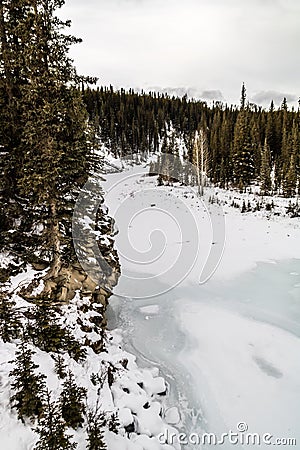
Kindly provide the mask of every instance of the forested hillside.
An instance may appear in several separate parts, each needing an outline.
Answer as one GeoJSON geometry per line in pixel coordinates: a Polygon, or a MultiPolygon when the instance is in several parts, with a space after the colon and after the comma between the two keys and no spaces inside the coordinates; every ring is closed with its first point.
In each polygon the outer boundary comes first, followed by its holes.
{"type": "MultiPolygon", "coordinates": [[[[259,183],[261,194],[277,194],[287,197],[295,197],[299,194],[300,164],[300,111],[290,110],[285,99],[277,110],[272,102],[268,111],[248,103],[244,84],[239,107],[173,97],[153,92],[148,94],[95,86],[97,79],[78,75],[69,54],[70,47],[81,41],[67,33],[71,22],[59,20],[57,13],[65,0],[0,0],[0,337],[1,421],[0,431],[17,427],[24,448],[60,450],[76,448],[78,443],[88,450],[105,449],[104,430],[117,435],[121,427],[116,412],[123,409],[123,442],[131,435],[144,434],[150,439],[147,426],[140,425],[155,417],[161,429],[164,425],[162,410],[156,396],[165,396],[167,388],[158,371],[138,371],[134,361],[106,331],[106,306],[120,275],[119,258],[114,246],[114,220],[108,216],[101,188],[103,172],[103,149],[114,157],[114,164],[130,159],[139,162],[152,154],[167,153],[181,156],[180,165],[187,161],[196,165],[195,136],[198,131],[205,141],[206,157],[205,177],[211,183],[226,188],[237,188],[242,192],[255,183],[259,183]],[[82,211],[82,246],[84,255],[89,254],[94,264],[100,267],[101,276],[96,280],[84,271],[77,259],[72,234],[73,212],[80,193],[89,178],[93,181],[99,207],[92,227],[95,243],[88,242],[86,230],[90,225],[89,211],[82,211]],[[105,271],[91,249],[96,242],[110,270],[105,271]],[[102,400],[106,399],[110,409],[102,409],[102,400]],[[128,394],[128,405],[122,398],[128,394]],[[136,397],[140,403],[136,409],[136,397]]],[[[158,174],[152,162],[150,173],[158,174]]]]}
{"type": "MultiPolygon", "coordinates": [[[[55,12],[64,2],[53,0],[47,1],[1,1],[0,6],[1,57],[0,88],[0,116],[1,126],[0,133],[1,155],[0,165],[1,231],[1,247],[17,257],[12,263],[30,262],[40,266],[50,265],[47,277],[50,280],[57,277],[63,265],[67,265],[75,258],[71,238],[71,218],[78,191],[84,184],[92,170],[96,169],[99,162],[92,153],[93,131],[88,122],[88,115],[79,88],[81,84],[96,81],[90,78],[78,76],[68,53],[70,46],[81,41],[65,33],[71,22],[63,22],[55,16],[55,12]]],[[[47,289],[50,296],[53,287],[49,282],[47,289]]]]}
{"type": "MultiPolygon", "coordinates": [[[[70,46],[81,41],[66,33],[71,22],[63,22],[56,15],[64,0],[0,0],[0,264],[0,332],[1,382],[4,387],[1,393],[1,430],[11,439],[10,429],[19,426],[16,417],[28,426],[20,429],[12,443],[21,449],[26,436],[36,443],[35,449],[72,449],[77,446],[66,432],[67,428],[78,429],[85,422],[90,448],[105,448],[100,429],[89,429],[95,421],[102,428],[109,418],[86,406],[88,389],[93,385],[89,376],[85,377],[90,384],[86,389],[78,386],[73,366],[86,361],[88,350],[98,355],[104,348],[105,308],[113,286],[117,280],[118,261],[111,240],[106,241],[104,255],[110,261],[111,273],[105,274],[98,284],[84,272],[76,258],[72,240],[72,215],[78,193],[92,172],[100,170],[101,162],[92,151],[93,133],[79,87],[96,80],[78,75],[68,54],[70,46]],[[61,395],[53,393],[49,379],[54,376],[61,395]],[[31,437],[30,427],[34,428],[39,440],[31,437]],[[43,365],[43,358],[51,358],[43,365]]],[[[95,228],[104,237],[112,228],[112,221],[100,207],[95,228]]],[[[103,202],[100,186],[98,190],[99,204],[103,202]]],[[[112,417],[112,428],[117,421],[112,417]]]]}
{"type": "Polygon", "coordinates": [[[170,97],[165,94],[153,93],[136,93],[132,90],[114,91],[112,87],[85,90],[84,97],[90,117],[98,130],[100,126],[100,137],[116,156],[123,157],[135,153],[148,154],[160,150],[173,153],[179,152],[176,144],[177,138],[183,139],[186,147],[186,157],[194,164],[193,152],[195,133],[196,129],[203,129],[206,136],[208,151],[208,176],[213,183],[219,183],[223,188],[232,185],[243,189],[255,180],[260,181],[263,193],[281,193],[289,198],[298,192],[298,183],[300,171],[300,111],[288,110],[287,99],[283,99],[281,107],[276,110],[272,101],[268,111],[247,101],[245,88],[243,84],[239,107],[225,105],[217,101],[211,107],[204,102],[180,98],[170,97]]]}

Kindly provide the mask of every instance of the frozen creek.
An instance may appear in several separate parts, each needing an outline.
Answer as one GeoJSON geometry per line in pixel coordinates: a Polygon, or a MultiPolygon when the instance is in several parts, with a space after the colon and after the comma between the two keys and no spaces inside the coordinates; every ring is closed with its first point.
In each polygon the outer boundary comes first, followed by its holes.
{"type": "Polygon", "coordinates": [[[187,433],[208,431],[221,434],[229,429],[236,431],[236,425],[242,421],[248,424],[249,432],[270,433],[277,437],[294,437],[300,442],[299,422],[300,418],[300,260],[292,260],[274,264],[260,263],[256,269],[230,282],[216,283],[212,281],[205,285],[173,290],[169,293],[155,299],[141,300],[122,299],[115,297],[111,300],[110,326],[123,329],[125,349],[137,356],[140,365],[156,365],[170,385],[169,403],[178,405],[183,417],[183,431],[187,433]]]}
{"type": "MultiPolygon", "coordinates": [[[[267,249],[264,258],[258,253],[257,262],[248,267],[228,276],[228,270],[220,268],[221,273],[203,285],[199,285],[193,275],[171,290],[151,298],[137,299],[121,296],[122,291],[130,281],[127,276],[121,276],[116,295],[111,298],[109,313],[109,328],[120,328],[123,332],[125,349],[136,355],[141,366],[157,365],[169,385],[168,404],[178,406],[182,417],[182,431],[188,433],[212,432],[220,435],[231,430],[236,433],[238,422],[247,423],[248,433],[271,434],[274,438],[295,438],[300,444],[300,274],[299,245],[293,249],[291,244],[290,250],[279,251],[278,261],[267,249]]],[[[107,198],[107,204],[111,210],[128,195],[133,197],[132,193],[136,187],[129,181],[119,191],[116,187],[107,198]]],[[[250,445],[233,445],[226,442],[219,448],[255,448],[250,445]]],[[[248,244],[253,254],[253,245],[261,248],[263,243],[259,241],[248,244]]],[[[116,239],[117,248],[122,247],[122,232],[116,239]]],[[[183,448],[211,448],[186,444],[183,448]]],[[[122,217],[116,223],[118,229],[122,231],[122,217]]],[[[126,259],[122,253],[121,264],[126,265],[126,259]]],[[[139,266],[140,274],[148,268],[139,266]]],[[[285,448],[298,448],[294,445],[285,445],[285,448]]],[[[300,245],[299,233],[294,237],[300,245]]],[[[168,286],[162,285],[160,290],[165,291],[168,286]]],[[[262,443],[260,448],[271,448],[262,443]]],[[[273,246],[277,245],[275,234],[273,246]]],[[[225,264],[229,257],[224,255],[225,264]]],[[[238,258],[233,252],[232,258],[238,258]]]]}

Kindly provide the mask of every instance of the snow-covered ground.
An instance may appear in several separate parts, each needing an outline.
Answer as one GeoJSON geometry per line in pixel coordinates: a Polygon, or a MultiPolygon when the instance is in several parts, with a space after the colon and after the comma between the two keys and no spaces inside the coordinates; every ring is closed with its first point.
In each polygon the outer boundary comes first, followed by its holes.
{"type": "MultiPolygon", "coordinates": [[[[179,419],[172,421],[174,414],[170,418],[168,411],[164,415],[164,408],[159,395],[166,390],[165,381],[159,375],[158,369],[154,368],[146,369],[139,368],[136,364],[134,356],[122,350],[120,346],[122,337],[116,332],[110,334],[111,341],[107,343],[107,353],[102,353],[96,356],[92,351],[88,352],[87,358],[84,364],[79,364],[66,358],[66,364],[74,373],[77,385],[85,387],[88,391],[88,404],[92,407],[97,404],[97,386],[91,386],[90,377],[94,374],[103,374],[108,366],[112,365],[117,368],[118,374],[111,389],[106,380],[101,391],[100,402],[101,410],[109,415],[113,412],[117,413],[120,426],[119,435],[107,430],[104,436],[109,450],[170,450],[179,448],[175,446],[161,445],[155,436],[167,429],[172,433],[178,433],[172,425],[178,423],[179,419]],[[134,424],[136,433],[131,433],[130,441],[124,428],[134,424]],[[126,370],[119,362],[127,361],[126,370]]],[[[1,449],[10,450],[32,450],[38,440],[38,435],[34,431],[35,425],[31,423],[22,424],[18,419],[15,411],[11,410],[10,399],[11,393],[8,374],[13,367],[12,361],[14,357],[16,348],[14,344],[0,343],[0,375],[1,379],[0,400],[0,435],[1,449]]],[[[52,393],[52,398],[57,399],[61,390],[61,385],[54,371],[54,362],[48,353],[37,351],[34,360],[39,366],[39,371],[47,375],[47,384],[52,393]]],[[[69,431],[77,445],[78,450],[85,450],[87,437],[83,427],[75,431],[71,429],[69,431]]]]}
{"type": "MultiPolygon", "coordinates": [[[[300,444],[299,418],[300,388],[299,376],[300,362],[300,219],[276,215],[261,211],[241,214],[240,210],[230,206],[232,193],[220,190],[212,195],[218,196],[223,207],[214,210],[214,227],[218,229],[216,241],[208,211],[209,203],[203,204],[192,190],[184,186],[157,186],[156,178],[144,176],[148,168],[139,165],[121,173],[109,174],[105,183],[106,201],[119,233],[115,239],[121,262],[122,274],[112,302],[111,324],[121,327],[127,347],[138,356],[141,364],[157,364],[171,385],[171,400],[178,402],[182,415],[182,431],[226,433],[230,430],[236,433],[238,422],[247,423],[249,433],[270,433],[276,438],[296,438],[300,444]],[[225,243],[224,254],[213,276],[204,284],[199,284],[199,278],[214,245],[218,256],[223,250],[222,230],[225,216],[225,243]]],[[[233,448],[246,448],[250,446],[234,445],[233,448]]],[[[221,448],[232,448],[228,443],[221,448]]],[[[270,448],[262,443],[261,448],[270,448]]],[[[291,445],[285,448],[298,448],[291,445]]]]}
{"type": "MultiPolygon", "coordinates": [[[[108,450],[178,450],[178,446],[165,445],[161,444],[156,436],[168,429],[170,433],[178,433],[174,426],[180,422],[177,409],[170,412],[166,406],[164,400],[167,389],[166,381],[161,377],[158,369],[154,367],[144,368],[137,366],[135,356],[123,350],[121,334],[117,330],[106,334],[105,350],[97,355],[88,347],[85,361],[76,362],[65,353],[63,357],[66,366],[74,374],[77,385],[87,389],[87,406],[93,410],[98,408],[109,418],[112,413],[116,413],[120,424],[118,434],[108,430],[108,426],[103,428],[108,450]],[[113,371],[113,383],[109,382],[108,371],[111,367],[113,371]],[[94,376],[100,377],[96,383],[91,381],[94,376]],[[128,433],[131,429],[130,440],[128,433]]],[[[17,346],[15,342],[9,343],[0,341],[0,435],[1,449],[10,450],[33,450],[38,440],[38,435],[34,430],[37,424],[28,421],[24,424],[18,419],[16,410],[12,408],[10,400],[12,393],[9,374],[14,367],[14,359],[17,346]]],[[[62,390],[62,380],[57,376],[52,355],[30,346],[35,353],[33,360],[38,366],[38,372],[45,374],[47,386],[50,391],[53,400],[57,400],[62,390]]],[[[83,336],[77,324],[77,320],[80,315],[78,308],[85,300],[81,299],[78,292],[76,296],[61,312],[61,322],[68,323],[78,340],[83,336]]],[[[41,274],[29,269],[27,271],[11,279],[11,288],[14,292],[13,297],[19,307],[33,307],[18,296],[19,288],[41,274]]],[[[70,429],[69,434],[73,435],[73,441],[77,443],[77,450],[85,450],[87,446],[87,435],[83,426],[76,430],[70,429]]],[[[99,339],[98,335],[94,338],[99,339]]]]}
{"type": "MultiPolygon", "coordinates": [[[[66,366],[74,375],[76,383],[87,390],[87,408],[104,413],[108,423],[112,414],[116,414],[119,422],[118,433],[110,431],[107,423],[103,428],[104,435],[108,450],[176,450],[180,448],[176,443],[169,445],[159,441],[158,436],[167,430],[171,433],[177,434],[176,426],[180,425],[181,420],[176,407],[169,408],[165,400],[168,392],[168,385],[161,375],[158,368],[151,366],[141,367],[136,364],[136,356],[123,350],[121,333],[116,330],[105,334],[104,342],[105,350],[98,354],[86,346],[87,354],[85,360],[76,362],[67,353],[62,353],[66,366]]],[[[10,450],[33,450],[39,437],[36,431],[37,422],[22,423],[17,417],[17,412],[11,403],[12,392],[10,373],[15,367],[15,357],[18,341],[4,342],[0,340],[0,437],[1,449],[10,450]]],[[[84,346],[87,339],[92,342],[98,342],[100,337],[95,329],[84,331],[79,324],[83,323],[89,330],[91,323],[89,319],[101,313],[89,310],[91,299],[89,294],[77,291],[75,297],[61,308],[56,318],[60,325],[69,327],[71,334],[84,346]]],[[[41,278],[46,271],[37,271],[29,266],[24,271],[13,277],[5,283],[5,290],[20,312],[34,308],[34,303],[25,301],[20,292],[35,280],[36,285],[31,294],[39,294],[44,287],[41,278]]],[[[34,354],[33,358],[38,367],[35,371],[46,375],[46,383],[53,401],[58,401],[64,384],[55,371],[54,355],[29,345],[34,354]]],[[[72,435],[78,450],[85,450],[87,446],[86,422],[82,428],[68,430],[68,434],[72,435]]],[[[4,268],[9,264],[8,254],[0,254],[0,263],[4,268]]],[[[108,170],[114,171],[119,167],[108,158],[106,165],[108,170]]]]}
{"type": "MultiPolygon", "coordinates": [[[[121,425],[119,435],[107,431],[105,435],[109,450],[168,450],[181,448],[170,437],[171,433],[212,432],[219,434],[236,430],[238,422],[245,422],[252,433],[271,433],[276,438],[297,438],[300,443],[299,423],[300,385],[299,379],[300,353],[300,234],[299,219],[284,215],[287,203],[282,199],[274,199],[278,206],[275,214],[264,210],[243,214],[230,203],[257,202],[255,197],[220,190],[208,192],[204,204],[194,190],[185,186],[157,186],[157,178],[145,176],[149,168],[142,165],[124,167],[106,154],[106,181],[104,185],[109,213],[116,219],[116,244],[122,265],[122,275],[111,301],[109,326],[115,329],[107,335],[106,350],[98,355],[89,350],[86,361],[77,363],[66,356],[66,362],[73,372],[78,384],[88,389],[88,402],[91,407],[96,406],[98,387],[91,383],[91,375],[105,373],[109,364],[117,368],[117,374],[111,389],[106,378],[101,394],[101,408],[109,414],[117,411],[121,425]],[[164,435],[168,436],[168,444],[163,445],[164,435]],[[212,206],[208,198],[215,198],[212,206]],[[166,390],[168,395],[160,395],[166,390]]],[[[10,384],[8,376],[16,350],[16,344],[0,344],[0,443],[5,450],[32,450],[38,437],[28,424],[22,425],[10,405],[10,384]]],[[[49,354],[38,350],[35,359],[40,371],[46,374],[53,398],[58,399],[63,383],[54,372],[54,362],[49,354]]],[[[18,307],[30,307],[18,294],[19,289],[28,284],[38,273],[29,268],[11,281],[11,290],[18,307]]],[[[78,310],[83,300],[78,294],[66,309],[62,318],[72,327],[77,338],[82,338],[77,326],[78,310]]],[[[86,432],[70,430],[80,450],[86,449],[86,432]]],[[[5,265],[6,255],[0,255],[0,263],[5,265]]],[[[184,445],[183,448],[201,448],[194,445],[184,445]]],[[[221,448],[232,448],[224,444],[221,448]]]]}

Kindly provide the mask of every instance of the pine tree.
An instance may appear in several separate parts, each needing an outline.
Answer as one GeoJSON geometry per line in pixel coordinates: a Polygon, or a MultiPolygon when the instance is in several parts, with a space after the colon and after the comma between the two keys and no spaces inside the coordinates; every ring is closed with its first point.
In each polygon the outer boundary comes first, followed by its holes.
{"type": "Polygon", "coordinates": [[[242,84],[241,97],[240,101],[241,105],[241,110],[244,110],[246,106],[246,90],[245,83],[242,84]]]}
{"type": "Polygon", "coordinates": [[[281,151],[280,160],[280,165],[282,182],[284,180],[287,174],[288,168],[289,170],[290,159],[292,151],[292,146],[291,135],[289,131],[288,125],[284,122],[282,133],[281,151]]]}
{"type": "Polygon", "coordinates": [[[20,201],[16,201],[17,187],[17,180],[21,170],[20,166],[21,156],[19,150],[21,139],[22,130],[24,125],[21,118],[22,114],[22,110],[20,102],[22,87],[26,81],[26,68],[24,64],[24,48],[21,41],[18,37],[19,34],[26,34],[30,23],[19,23],[19,19],[25,15],[26,3],[24,0],[16,0],[12,2],[8,0],[0,0],[0,62],[0,133],[0,193],[1,233],[1,246],[7,245],[8,246],[17,241],[16,233],[12,236],[9,232],[13,225],[14,217],[22,218],[23,210],[23,206],[20,201]]]}
{"type": "Polygon", "coordinates": [[[287,172],[283,181],[283,193],[285,197],[291,197],[295,195],[296,194],[297,184],[297,178],[296,163],[295,156],[293,153],[290,158],[289,168],[288,168],[287,172]]]}
{"type": "MultiPolygon", "coordinates": [[[[0,74],[0,100],[4,106],[4,131],[0,138],[5,151],[5,163],[2,171],[6,198],[11,198],[15,201],[6,204],[20,204],[27,214],[32,223],[36,209],[43,212],[42,218],[46,231],[43,235],[43,248],[48,250],[51,266],[47,278],[57,277],[62,263],[62,241],[65,245],[71,224],[71,214],[66,218],[67,205],[75,199],[75,190],[87,180],[90,149],[88,143],[87,115],[78,87],[80,80],[67,53],[71,45],[81,41],[64,33],[71,21],[64,22],[55,16],[55,11],[64,4],[64,0],[2,0],[0,4],[0,27],[2,64],[0,74]]],[[[46,290],[51,291],[51,284],[46,282],[46,290]]]]}
{"type": "Polygon", "coordinates": [[[234,171],[234,179],[235,183],[242,186],[246,186],[250,184],[254,177],[254,156],[250,133],[249,114],[248,110],[240,110],[234,131],[233,153],[234,171]]]}
{"type": "Polygon", "coordinates": [[[74,336],[72,332],[68,326],[64,330],[65,335],[64,340],[64,350],[66,350],[71,358],[72,358],[77,362],[81,362],[85,360],[86,359],[87,351],[86,347],[81,344],[74,336]]]}
{"type": "Polygon", "coordinates": [[[26,328],[26,333],[33,344],[42,350],[48,352],[53,352],[58,353],[62,351],[66,351],[73,358],[77,361],[84,360],[86,356],[86,348],[77,341],[68,325],[63,326],[59,323],[60,317],[59,310],[53,306],[52,300],[43,296],[43,295],[35,300],[36,304],[34,308],[31,311],[31,316],[26,328]]]}
{"type": "Polygon", "coordinates": [[[39,434],[39,440],[34,449],[35,450],[76,450],[77,444],[71,442],[71,436],[66,433],[66,424],[60,415],[60,411],[59,407],[55,402],[51,401],[51,396],[49,391],[47,390],[46,394],[46,398],[44,412],[42,418],[40,418],[38,426],[36,430],[39,434]]]}
{"type": "Polygon", "coordinates": [[[109,419],[108,424],[109,431],[113,432],[116,434],[118,434],[120,425],[117,413],[112,413],[109,419]]]}
{"type": "MultiPolygon", "coordinates": [[[[298,117],[297,118],[293,120],[293,123],[291,133],[291,146],[292,150],[291,151],[294,156],[295,160],[296,178],[297,178],[296,183],[300,181],[300,113],[298,113],[298,117]]],[[[299,183],[298,184],[298,192],[299,190],[299,183]]]]}
{"type": "Polygon", "coordinates": [[[34,353],[27,345],[25,342],[22,342],[16,352],[15,368],[10,372],[9,376],[13,378],[11,385],[13,391],[15,391],[11,398],[12,406],[18,410],[18,418],[24,421],[25,417],[32,419],[41,415],[43,411],[43,393],[45,389],[45,375],[40,374],[36,374],[35,370],[39,367],[31,360],[34,353]]]}
{"type": "Polygon", "coordinates": [[[63,390],[60,397],[60,401],[61,413],[63,418],[68,426],[75,429],[83,425],[84,420],[85,406],[84,401],[86,397],[87,392],[85,388],[80,387],[76,384],[75,379],[73,374],[69,369],[67,377],[63,384],[63,390]]]}
{"type": "Polygon", "coordinates": [[[267,145],[269,146],[272,162],[274,162],[280,153],[280,142],[278,136],[278,132],[276,124],[276,120],[274,108],[274,103],[272,100],[269,111],[267,115],[266,131],[265,136],[267,141],[267,145]]]}
{"type": "Polygon", "coordinates": [[[24,112],[24,119],[26,123],[22,138],[23,147],[23,175],[19,180],[20,191],[34,204],[46,204],[49,212],[48,227],[48,244],[52,254],[51,270],[47,277],[56,277],[61,267],[61,233],[59,227],[59,216],[64,197],[72,192],[76,185],[85,182],[87,175],[87,144],[85,136],[86,128],[86,117],[80,95],[73,85],[77,80],[75,71],[67,54],[69,46],[79,41],[72,37],[61,33],[60,29],[69,24],[61,21],[54,16],[54,11],[65,2],[53,0],[33,2],[34,13],[31,39],[36,43],[35,47],[28,46],[28,58],[26,62],[31,70],[29,87],[24,94],[24,103],[26,108],[24,112]],[[30,147],[30,152],[26,151],[30,147]]]}
{"type": "Polygon", "coordinates": [[[107,448],[104,440],[103,433],[104,426],[106,425],[106,418],[104,413],[97,411],[89,411],[87,415],[87,432],[88,436],[87,443],[87,450],[106,450],[107,448]]]}
{"type": "Polygon", "coordinates": [[[286,97],[284,97],[281,105],[281,110],[286,111],[288,110],[287,101],[286,97]]]}
{"type": "Polygon", "coordinates": [[[57,352],[63,350],[65,347],[66,330],[58,323],[59,319],[59,315],[53,306],[50,299],[41,298],[36,300],[36,304],[32,311],[33,319],[27,328],[28,335],[32,340],[32,342],[42,350],[48,352],[57,352]]]}
{"type": "Polygon", "coordinates": [[[268,144],[267,143],[267,139],[266,137],[264,147],[262,153],[261,161],[260,178],[260,185],[261,191],[263,195],[268,195],[270,192],[272,187],[271,178],[271,158],[268,144]]]}
{"type": "Polygon", "coordinates": [[[227,187],[226,186],[227,177],[226,176],[226,170],[224,158],[222,158],[220,168],[220,173],[219,178],[220,186],[223,188],[227,187]]]}
{"type": "Polygon", "coordinates": [[[53,355],[53,358],[55,362],[55,371],[59,378],[62,379],[66,378],[67,374],[66,366],[65,361],[62,355],[58,354],[59,355],[53,355]]]}
{"type": "Polygon", "coordinates": [[[13,339],[15,339],[19,337],[22,329],[22,325],[15,307],[16,305],[15,301],[11,301],[8,297],[9,293],[0,290],[0,335],[4,342],[9,342],[13,339]]]}
{"type": "Polygon", "coordinates": [[[28,29],[30,25],[26,12],[28,9],[28,2],[21,0],[15,0],[12,2],[8,0],[0,0],[0,58],[1,62],[0,73],[0,98],[1,106],[0,110],[1,124],[1,129],[0,133],[2,146],[4,151],[1,160],[1,164],[3,169],[5,193],[7,197],[13,197],[16,186],[16,180],[21,168],[17,161],[20,157],[18,149],[21,139],[22,126],[21,115],[22,115],[20,102],[22,86],[26,83],[28,73],[24,60],[25,49],[23,41],[20,38],[21,35],[28,35],[28,29]],[[25,15],[26,19],[22,20],[25,15]]]}
{"type": "Polygon", "coordinates": [[[250,121],[250,137],[253,155],[253,179],[257,179],[259,177],[260,173],[261,164],[262,148],[261,142],[262,138],[261,133],[261,126],[259,120],[260,119],[256,117],[252,114],[250,121]]]}

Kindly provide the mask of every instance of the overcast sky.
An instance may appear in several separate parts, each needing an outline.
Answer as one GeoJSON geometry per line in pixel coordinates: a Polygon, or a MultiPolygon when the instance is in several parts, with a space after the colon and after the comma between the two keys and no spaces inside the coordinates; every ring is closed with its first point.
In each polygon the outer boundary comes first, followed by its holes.
{"type": "Polygon", "coordinates": [[[99,76],[99,84],[123,87],[143,88],[147,90],[154,88],[168,88],[180,93],[186,89],[191,95],[208,99],[223,100],[233,104],[239,101],[241,85],[245,81],[250,100],[259,104],[268,105],[273,97],[276,104],[280,104],[285,94],[290,105],[296,105],[300,94],[300,0],[67,0],[62,12],[63,16],[73,21],[72,32],[83,39],[83,43],[76,46],[71,53],[79,72],[83,74],[99,76]]]}

